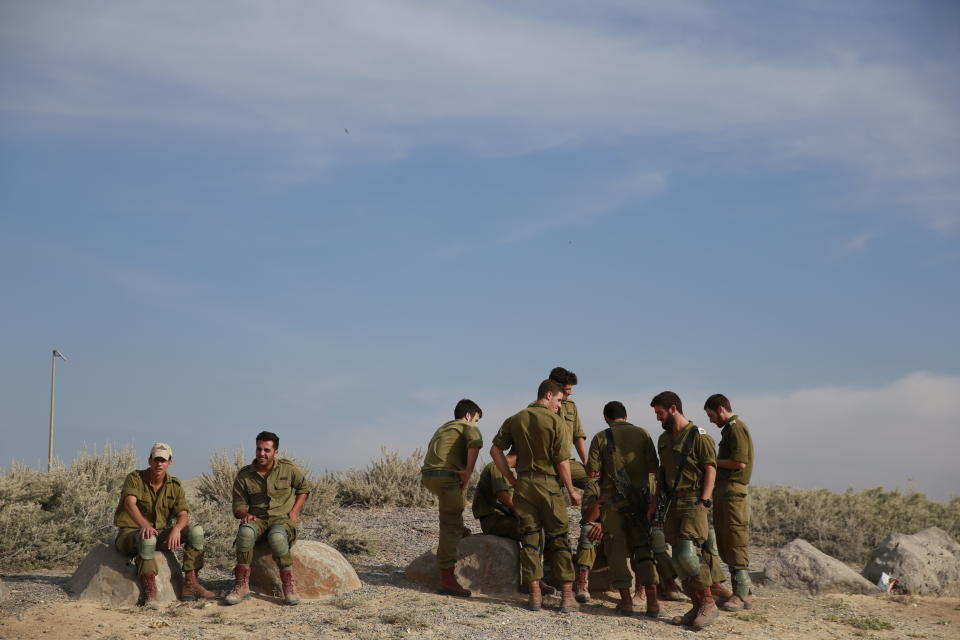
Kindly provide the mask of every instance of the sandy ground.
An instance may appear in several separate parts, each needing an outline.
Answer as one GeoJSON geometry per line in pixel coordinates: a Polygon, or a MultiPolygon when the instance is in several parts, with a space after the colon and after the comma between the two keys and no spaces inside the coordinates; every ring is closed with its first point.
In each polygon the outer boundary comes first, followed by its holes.
{"type": "MultiPolygon", "coordinates": [[[[435,513],[428,509],[352,510],[344,517],[381,540],[376,554],[350,558],[365,586],[360,591],[324,600],[306,600],[296,607],[286,607],[269,598],[257,597],[230,608],[217,602],[176,604],[155,612],[138,607],[111,608],[89,601],[72,601],[62,588],[73,569],[3,575],[13,595],[0,604],[0,639],[98,638],[211,639],[436,637],[441,638],[543,638],[566,637],[609,639],[647,637],[721,637],[793,639],[824,638],[960,638],[960,599],[895,596],[811,595],[759,585],[752,610],[736,614],[723,613],[716,624],[697,633],[671,624],[670,616],[684,614],[689,604],[663,602],[664,617],[656,620],[618,617],[614,610],[615,594],[599,594],[576,615],[556,614],[557,598],[546,598],[547,609],[536,614],[523,609],[524,596],[459,599],[432,593],[405,580],[402,571],[408,562],[435,543],[435,513]]],[[[207,586],[226,593],[232,583],[226,571],[204,570],[207,586]]],[[[772,550],[756,549],[754,555],[759,569],[772,550]]]]}

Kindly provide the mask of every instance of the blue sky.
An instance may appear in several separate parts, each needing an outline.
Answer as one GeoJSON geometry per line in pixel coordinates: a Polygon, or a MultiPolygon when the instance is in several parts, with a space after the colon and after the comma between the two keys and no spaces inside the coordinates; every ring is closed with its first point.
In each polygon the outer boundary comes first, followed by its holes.
{"type": "Polygon", "coordinates": [[[58,347],[71,359],[58,368],[57,454],[69,460],[83,444],[133,443],[144,456],[154,439],[174,445],[176,474],[198,475],[212,451],[245,446],[263,426],[279,432],[284,446],[318,470],[361,466],[384,446],[408,453],[424,443],[460,397],[472,397],[486,410],[480,426],[488,442],[503,419],[527,403],[551,366],[566,365],[581,377],[575,396],[592,436],[605,400],[623,399],[636,423],[655,429],[648,398],[667,387],[681,393],[691,418],[707,424],[699,408],[707,394],[723,390],[756,433],[758,483],[806,486],[915,488],[942,499],[956,493],[960,382],[957,279],[960,267],[960,105],[955,77],[960,50],[960,10],[947,2],[813,2],[790,8],[768,3],[552,2],[303,2],[166,5],[147,2],[11,2],[0,7],[0,359],[2,463],[45,463],[50,349],[58,347]]]}

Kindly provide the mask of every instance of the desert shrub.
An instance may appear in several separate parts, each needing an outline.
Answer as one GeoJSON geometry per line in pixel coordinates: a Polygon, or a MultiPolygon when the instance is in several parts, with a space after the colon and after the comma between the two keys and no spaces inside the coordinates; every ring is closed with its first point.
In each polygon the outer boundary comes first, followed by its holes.
{"type": "MultiPolygon", "coordinates": [[[[212,454],[210,460],[210,473],[201,475],[197,488],[197,504],[194,509],[194,521],[203,525],[206,532],[206,558],[224,566],[231,566],[233,561],[233,541],[236,534],[237,522],[232,513],[232,488],[237,472],[249,463],[241,450],[235,450],[232,455],[224,451],[212,454]]],[[[306,471],[310,495],[301,513],[301,536],[305,539],[313,539],[325,542],[345,553],[369,553],[372,542],[365,534],[341,522],[337,513],[338,482],[332,474],[313,475],[306,467],[294,461],[306,471]]],[[[281,451],[279,455],[290,458],[281,451]]]]}
{"type": "Polygon", "coordinates": [[[878,488],[860,491],[849,490],[839,494],[825,489],[801,489],[786,487],[752,487],[751,492],[751,543],[763,546],[780,546],[798,537],[803,538],[827,554],[848,561],[865,562],[870,551],[892,532],[910,534],[931,526],[943,527],[954,539],[960,539],[960,498],[954,498],[948,503],[931,501],[919,493],[903,494],[878,488]]]}
{"type": "Polygon", "coordinates": [[[424,507],[436,504],[434,496],[422,486],[420,470],[423,456],[422,450],[418,449],[405,459],[396,451],[392,451],[382,448],[381,457],[370,462],[365,468],[349,470],[336,476],[338,481],[337,499],[342,506],[382,507],[387,506],[410,507],[424,507]]]}
{"type": "Polygon", "coordinates": [[[84,449],[68,468],[57,460],[50,472],[43,472],[14,463],[8,471],[0,476],[0,569],[9,570],[32,568],[48,568],[78,563],[95,543],[112,539],[114,533],[113,516],[125,476],[135,468],[136,456],[132,448],[115,449],[109,445],[99,454],[84,449]]]}

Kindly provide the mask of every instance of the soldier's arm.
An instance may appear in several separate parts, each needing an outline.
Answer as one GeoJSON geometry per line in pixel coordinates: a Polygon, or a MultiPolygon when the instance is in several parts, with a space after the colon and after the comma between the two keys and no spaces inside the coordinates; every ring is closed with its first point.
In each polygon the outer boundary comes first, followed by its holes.
{"type": "Polygon", "coordinates": [[[182,510],[177,513],[177,519],[168,536],[167,541],[167,547],[172,551],[178,549],[181,545],[181,533],[188,523],[189,519],[189,512],[186,510],[182,510]]]}
{"type": "Polygon", "coordinates": [[[490,455],[496,467],[512,487],[516,485],[516,480],[510,471],[508,462],[501,448],[496,444],[492,444],[490,450],[490,455]]]}
{"type": "Polygon", "coordinates": [[[588,456],[585,441],[586,443],[586,437],[579,437],[574,439],[574,446],[581,460],[582,464],[586,465],[588,456]]]}
{"type": "Polygon", "coordinates": [[[232,507],[235,518],[239,519],[243,525],[256,519],[256,517],[248,512],[249,505],[247,492],[238,473],[233,486],[232,495],[232,507]]]}
{"type": "Polygon", "coordinates": [[[460,484],[461,488],[465,488],[467,485],[472,474],[473,473],[480,448],[478,447],[472,447],[467,449],[467,457],[466,468],[458,472],[460,479],[460,484]]]}
{"type": "Polygon", "coordinates": [[[567,489],[572,505],[577,506],[581,504],[581,497],[574,487],[570,470],[570,465],[569,460],[563,460],[556,464],[556,469],[561,479],[563,486],[567,489]]]}
{"type": "Polygon", "coordinates": [[[739,470],[746,467],[745,461],[749,456],[749,448],[744,441],[743,435],[735,429],[731,429],[729,437],[731,445],[729,449],[730,458],[717,459],[717,466],[726,469],[739,470]]]}
{"type": "Polygon", "coordinates": [[[716,469],[714,465],[710,464],[704,464],[703,467],[704,477],[704,481],[701,495],[701,499],[705,500],[711,498],[715,482],[716,474],[716,469]]]}
{"type": "Polygon", "coordinates": [[[513,503],[512,496],[509,491],[498,491],[495,496],[497,501],[506,506],[512,508],[514,507],[513,503]]]}
{"type": "Polygon", "coordinates": [[[157,535],[157,530],[153,526],[141,513],[137,504],[137,496],[133,495],[125,495],[123,502],[124,510],[131,516],[140,529],[139,537],[142,539],[147,539],[157,535]]]}
{"type": "Polygon", "coordinates": [[[725,458],[723,459],[718,459],[716,463],[718,467],[726,469],[738,470],[742,469],[746,467],[745,463],[734,461],[736,460],[730,459],[725,458]]]}
{"type": "Polygon", "coordinates": [[[301,493],[296,496],[295,502],[288,515],[289,519],[294,525],[298,525],[300,521],[300,517],[299,515],[302,508],[307,499],[309,494],[305,493],[301,493]]]}

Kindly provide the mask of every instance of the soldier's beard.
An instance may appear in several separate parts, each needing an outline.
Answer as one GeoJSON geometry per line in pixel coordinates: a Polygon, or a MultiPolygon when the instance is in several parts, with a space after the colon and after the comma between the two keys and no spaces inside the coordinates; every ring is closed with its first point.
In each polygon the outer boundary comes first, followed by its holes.
{"type": "Polygon", "coordinates": [[[671,431],[676,423],[676,418],[672,415],[668,415],[665,419],[661,424],[664,431],[671,431]]]}

